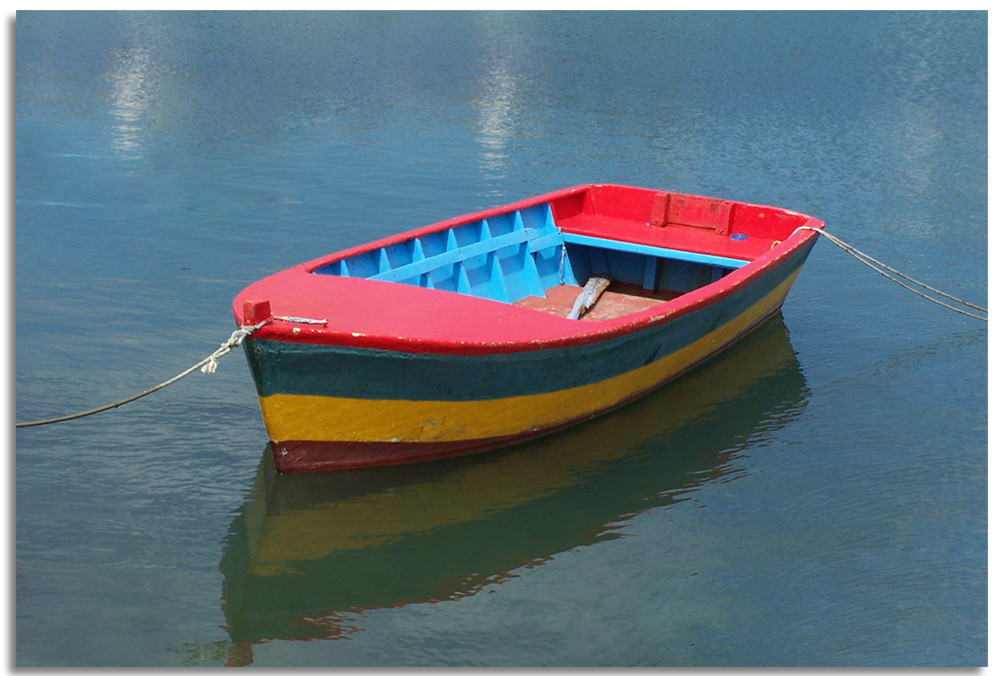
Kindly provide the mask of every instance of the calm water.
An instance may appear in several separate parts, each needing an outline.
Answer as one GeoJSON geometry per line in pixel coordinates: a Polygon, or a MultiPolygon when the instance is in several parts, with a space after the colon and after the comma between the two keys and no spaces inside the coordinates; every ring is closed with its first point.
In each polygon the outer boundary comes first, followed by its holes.
{"type": "MultiPolygon", "coordinates": [[[[567,433],[495,454],[410,468],[318,476],[275,477],[246,363],[236,352],[211,376],[195,374],[153,396],[96,417],[16,432],[16,664],[21,665],[720,665],[985,665],[987,653],[987,329],[980,323],[919,300],[821,240],[778,317],[733,350],[640,403],[567,433]]],[[[249,282],[293,264],[390,233],[577,183],[614,182],[780,205],[823,218],[832,232],[886,262],[979,305],[987,302],[987,20],[983,13],[733,14],[248,14],[20,12],[16,25],[16,420],[33,420],[87,409],[137,393],[200,360],[231,334],[230,299],[249,282]]]]}

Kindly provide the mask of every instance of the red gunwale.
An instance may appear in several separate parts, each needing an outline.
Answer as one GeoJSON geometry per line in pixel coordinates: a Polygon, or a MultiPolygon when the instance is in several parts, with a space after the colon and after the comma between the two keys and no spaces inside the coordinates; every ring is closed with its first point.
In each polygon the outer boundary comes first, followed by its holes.
{"type": "MultiPolygon", "coordinates": [[[[502,353],[572,346],[601,341],[667,322],[740,291],[794,252],[817,233],[800,230],[773,243],[770,249],[717,282],[649,309],[618,318],[591,322],[573,322],[531,309],[486,299],[409,285],[312,273],[317,269],[348,256],[472,221],[582,193],[594,187],[586,184],[457,217],[314,259],[273,275],[247,287],[234,299],[234,315],[244,324],[244,300],[269,300],[273,314],[329,320],[326,326],[296,324],[275,320],[258,330],[253,338],[291,342],[382,349],[415,353],[464,354],[502,353]]],[[[823,228],[821,220],[772,207],[733,203],[803,219],[802,226],[823,228]]],[[[562,231],[595,235],[596,229],[559,224],[562,231]]],[[[601,232],[601,236],[612,240],[615,235],[601,232]]]]}

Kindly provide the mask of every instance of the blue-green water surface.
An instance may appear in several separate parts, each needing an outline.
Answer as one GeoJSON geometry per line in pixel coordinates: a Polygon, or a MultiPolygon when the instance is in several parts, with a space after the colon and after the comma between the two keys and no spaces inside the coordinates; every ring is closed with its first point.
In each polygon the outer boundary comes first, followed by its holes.
{"type": "MultiPolygon", "coordinates": [[[[197,373],[145,399],[91,418],[15,431],[15,658],[17,666],[154,666],[251,664],[259,666],[976,666],[987,662],[987,325],[924,302],[820,240],[779,316],[741,344],[648,398],[587,425],[502,452],[405,468],[292,477],[275,476],[248,371],[240,352],[223,358],[214,376],[197,373]]],[[[143,391],[205,357],[232,332],[231,298],[258,278],[316,256],[457,215],[579,183],[622,183],[787,207],[826,220],[830,231],[889,264],[981,306],[987,303],[987,13],[19,13],[16,18],[16,420],[27,421],[89,409],[143,391]]]]}

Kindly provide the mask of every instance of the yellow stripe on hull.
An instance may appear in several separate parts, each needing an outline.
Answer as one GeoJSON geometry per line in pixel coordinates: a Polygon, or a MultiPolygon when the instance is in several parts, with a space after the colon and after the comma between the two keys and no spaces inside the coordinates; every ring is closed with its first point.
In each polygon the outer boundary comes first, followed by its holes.
{"type": "Polygon", "coordinates": [[[306,441],[439,443],[519,435],[561,426],[620,405],[656,387],[713,354],[776,310],[780,306],[798,274],[798,269],[774,290],[734,319],[685,347],[644,367],[596,383],[552,392],[505,398],[467,401],[422,401],[339,398],[309,395],[277,394],[260,398],[260,406],[269,437],[273,441],[306,441]]]}

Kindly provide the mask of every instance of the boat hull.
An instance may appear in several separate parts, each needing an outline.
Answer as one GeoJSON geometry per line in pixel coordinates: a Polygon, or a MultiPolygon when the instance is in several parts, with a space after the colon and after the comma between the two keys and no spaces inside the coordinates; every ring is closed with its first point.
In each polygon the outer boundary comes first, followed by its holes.
{"type": "Polygon", "coordinates": [[[337,470],[428,460],[496,448],[558,430],[614,409],[662,385],[733,344],[779,310],[813,244],[811,239],[726,289],[670,317],[658,319],[641,328],[559,346],[531,346],[518,350],[464,350],[460,353],[407,351],[250,338],[244,344],[254,379],[277,470],[282,473],[337,470]]]}

